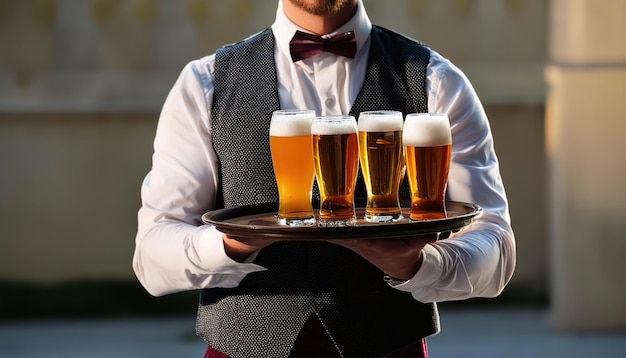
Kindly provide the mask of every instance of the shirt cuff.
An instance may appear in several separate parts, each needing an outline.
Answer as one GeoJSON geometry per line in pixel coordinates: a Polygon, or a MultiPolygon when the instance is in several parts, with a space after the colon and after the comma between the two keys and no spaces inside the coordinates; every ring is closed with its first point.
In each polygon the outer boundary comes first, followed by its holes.
{"type": "MultiPolygon", "coordinates": [[[[262,266],[247,262],[241,263],[230,258],[225,252],[222,237],[224,235],[211,225],[201,237],[198,244],[199,251],[202,255],[201,259],[203,268],[215,277],[210,286],[213,287],[236,287],[244,277],[250,273],[267,270],[262,266]]],[[[253,254],[249,259],[251,261],[257,254],[253,254]]]]}
{"type": "Polygon", "coordinates": [[[398,285],[394,285],[393,287],[399,290],[409,292],[413,292],[421,288],[427,287],[437,282],[443,273],[443,261],[440,252],[431,245],[426,244],[422,250],[422,263],[417,273],[409,280],[398,285]]]}

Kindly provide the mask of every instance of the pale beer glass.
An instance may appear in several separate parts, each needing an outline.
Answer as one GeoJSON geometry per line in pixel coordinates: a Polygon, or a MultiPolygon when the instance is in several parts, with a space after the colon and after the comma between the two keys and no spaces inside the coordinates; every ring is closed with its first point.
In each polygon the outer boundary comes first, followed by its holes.
{"type": "Polygon", "coordinates": [[[403,216],[399,202],[399,186],[404,174],[404,158],[402,140],[403,114],[398,111],[368,111],[359,114],[358,126],[360,166],[364,177],[367,194],[367,200],[365,212],[365,220],[369,222],[393,222],[401,220],[403,216]]]}
{"type": "Polygon", "coordinates": [[[352,116],[325,116],[314,119],[311,130],[316,177],[320,192],[320,206],[318,222],[320,226],[349,226],[356,225],[356,214],[354,202],[354,194],[359,164],[357,126],[356,119],[352,116]]]}
{"type": "Polygon", "coordinates": [[[273,112],[270,127],[270,145],[272,161],[279,194],[279,206],[277,218],[278,223],[290,226],[310,226],[316,222],[312,206],[312,191],[315,175],[311,139],[311,127],[312,121],[315,117],[315,112],[311,110],[281,110],[273,112]]]}
{"type": "Polygon", "coordinates": [[[403,144],[405,152],[406,168],[411,194],[411,202],[410,219],[415,221],[446,218],[445,206],[445,194],[450,164],[451,150],[451,134],[449,121],[446,114],[418,113],[407,114],[403,128],[403,144]]]}

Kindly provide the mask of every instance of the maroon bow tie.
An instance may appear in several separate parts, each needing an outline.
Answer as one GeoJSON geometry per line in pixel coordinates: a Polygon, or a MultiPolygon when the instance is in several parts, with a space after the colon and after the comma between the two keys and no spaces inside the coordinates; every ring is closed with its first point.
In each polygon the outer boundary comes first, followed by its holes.
{"type": "Polygon", "coordinates": [[[356,40],[354,31],[350,31],[334,35],[328,38],[299,31],[296,32],[290,43],[290,51],[293,62],[299,61],[323,52],[329,52],[346,57],[353,58],[356,52],[356,40]]]}

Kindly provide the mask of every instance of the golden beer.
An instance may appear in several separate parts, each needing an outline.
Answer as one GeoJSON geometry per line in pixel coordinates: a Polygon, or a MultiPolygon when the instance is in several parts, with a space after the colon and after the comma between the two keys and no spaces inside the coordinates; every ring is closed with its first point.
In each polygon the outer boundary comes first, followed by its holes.
{"type": "Polygon", "coordinates": [[[393,111],[373,111],[371,112],[362,112],[359,116],[358,128],[359,132],[359,152],[361,168],[364,177],[367,193],[367,201],[365,213],[365,221],[378,222],[398,221],[403,218],[398,195],[399,185],[404,174],[404,164],[402,138],[403,116],[401,112],[393,111]]]}
{"type": "Polygon", "coordinates": [[[411,194],[411,201],[410,220],[419,220],[438,219],[446,217],[445,204],[445,197],[451,154],[451,137],[449,121],[447,115],[441,114],[432,114],[416,113],[407,115],[403,129],[403,143],[405,152],[406,168],[411,194]]]}
{"type": "Polygon", "coordinates": [[[315,176],[310,131],[312,121],[316,112],[308,110],[281,110],[273,113],[270,128],[270,146],[273,165],[279,196],[278,222],[285,225],[294,226],[313,225],[315,221],[312,206],[312,189],[315,176]]]}
{"type": "Polygon", "coordinates": [[[326,117],[317,117],[313,122],[312,128],[313,154],[315,166],[315,172],[320,192],[319,226],[343,226],[356,224],[356,218],[354,202],[354,193],[358,170],[358,148],[357,127],[355,118],[351,116],[330,116],[326,117]]]}

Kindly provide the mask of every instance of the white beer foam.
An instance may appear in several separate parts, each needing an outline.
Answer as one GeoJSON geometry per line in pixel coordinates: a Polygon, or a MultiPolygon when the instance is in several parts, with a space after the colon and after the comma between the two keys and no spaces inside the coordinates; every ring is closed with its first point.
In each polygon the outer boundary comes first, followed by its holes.
{"type": "Polygon", "coordinates": [[[447,145],[452,143],[449,120],[446,114],[420,113],[407,114],[403,128],[403,145],[408,146],[421,147],[447,145]]]}
{"type": "Polygon", "coordinates": [[[270,135],[280,137],[303,136],[311,134],[311,124],[315,116],[315,112],[311,111],[309,112],[282,112],[274,113],[270,125],[270,135]]]}
{"type": "Polygon", "coordinates": [[[357,133],[357,126],[355,118],[351,116],[338,116],[334,117],[324,117],[324,119],[318,119],[314,120],[311,129],[311,134],[323,135],[344,134],[357,133]]]}
{"type": "Polygon", "coordinates": [[[359,114],[358,129],[361,132],[383,132],[398,131],[402,130],[403,124],[403,116],[401,112],[389,111],[376,111],[372,112],[363,112],[359,114]]]}

